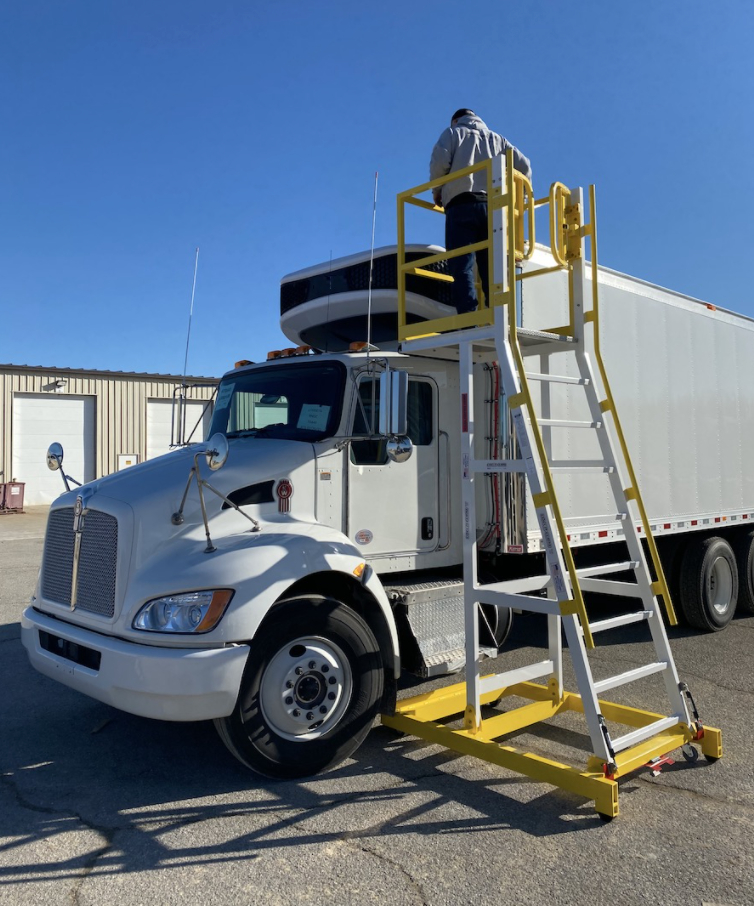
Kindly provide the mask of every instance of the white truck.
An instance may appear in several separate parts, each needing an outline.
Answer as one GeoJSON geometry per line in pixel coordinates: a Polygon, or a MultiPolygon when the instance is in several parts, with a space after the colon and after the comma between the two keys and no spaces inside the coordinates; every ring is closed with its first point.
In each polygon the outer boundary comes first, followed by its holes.
{"type": "MultiPolygon", "coordinates": [[[[294,345],[259,364],[242,363],[222,377],[208,439],[64,493],[51,507],[38,586],[22,620],[22,638],[33,666],[47,676],[124,711],[151,718],[185,721],[212,719],[229,750],[251,769],[269,777],[296,777],[319,772],[355,751],[378,714],[393,711],[401,669],[427,676],[458,670],[464,662],[459,363],[448,348],[404,354],[396,338],[396,248],[387,248],[291,274],[281,282],[281,326],[294,345]]],[[[754,386],[747,369],[754,356],[754,321],[608,269],[600,269],[603,351],[629,446],[676,604],[689,623],[704,630],[721,630],[737,610],[754,611],[754,475],[748,453],[754,446],[754,386]]],[[[531,574],[542,557],[541,537],[521,475],[491,472],[476,483],[478,571],[491,580],[531,574]]],[[[625,527],[611,515],[596,520],[583,514],[601,512],[598,486],[587,476],[574,476],[563,484],[562,503],[578,564],[608,563],[625,527]]],[[[481,349],[474,357],[480,459],[514,455],[515,445],[496,362],[481,349]]],[[[566,277],[557,272],[525,285],[520,303],[523,325],[537,329],[564,305],[566,277]]],[[[446,283],[408,285],[407,318],[415,322],[450,312],[446,283]]],[[[481,646],[495,656],[509,632],[512,612],[484,606],[481,646]]],[[[548,427],[545,438],[557,459],[559,445],[577,443],[548,427]]],[[[54,446],[48,458],[52,468],[62,467],[62,450],[54,446]]],[[[433,252],[425,246],[407,246],[408,259],[433,252]]],[[[547,263],[538,249],[526,267],[547,263]]]]}

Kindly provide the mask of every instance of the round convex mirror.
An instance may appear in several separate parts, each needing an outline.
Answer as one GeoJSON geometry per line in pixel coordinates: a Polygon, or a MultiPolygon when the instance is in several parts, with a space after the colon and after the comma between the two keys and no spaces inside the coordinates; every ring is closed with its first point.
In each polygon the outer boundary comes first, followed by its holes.
{"type": "Polygon", "coordinates": [[[413,446],[412,442],[408,436],[404,435],[402,436],[392,436],[387,440],[386,449],[387,455],[393,462],[400,463],[407,461],[411,457],[413,450],[413,446]]]}
{"type": "Polygon", "coordinates": [[[46,458],[47,465],[50,470],[55,471],[59,470],[62,466],[63,458],[63,448],[61,444],[57,442],[51,444],[47,451],[46,458]]]}
{"type": "Polygon", "coordinates": [[[228,458],[229,448],[227,437],[221,433],[217,433],[212,436],[208,442],[208,449],[206,453],[208,465],[211,471],[216,471],[223,467],[228,458]]]}

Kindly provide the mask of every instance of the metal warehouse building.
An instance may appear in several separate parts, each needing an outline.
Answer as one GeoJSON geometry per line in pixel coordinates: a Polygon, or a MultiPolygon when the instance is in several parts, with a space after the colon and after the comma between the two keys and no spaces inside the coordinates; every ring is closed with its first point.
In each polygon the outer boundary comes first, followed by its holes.
{"type": "Polygon", "coordinates": [[[64,490],[61,476],[46,467],[46,451],[53,441],[61,442],[65,451],[64,470],[73,478],[83,483],[170,451],[172,441],[179,440],[178,409],[173,402],[185,382],[185,436],[193,435],[192,440],[203,439],[211,414],[211,401],[219,379],[213,378],[9,365],[0,365],[0,397],[2,408],[2,442],[0,446],[0,480],[25,482],[25,505],[50,503],[64,490]]]}

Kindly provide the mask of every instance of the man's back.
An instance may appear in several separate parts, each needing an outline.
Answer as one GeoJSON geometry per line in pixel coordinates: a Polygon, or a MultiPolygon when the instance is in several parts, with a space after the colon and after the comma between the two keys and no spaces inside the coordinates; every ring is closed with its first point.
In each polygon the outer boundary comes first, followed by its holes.
{"type": "MultiPolygon", "coordinates": [[[[509,147],[514,149],[514,166],[526,176],[532,175],[530,161],[503,137],[490,130],[480,118],[474,114],[468,114],[454,120],[453,125],[444,131],[433,149],[430,165],[430,179],[434,179],[504,153],[509,147]]],[[[480,172],[458,178],[442,187],[442,206],[447,206],[451,199],[463,193],[486,193],[487,183],[485,172],[480,172]]]]}

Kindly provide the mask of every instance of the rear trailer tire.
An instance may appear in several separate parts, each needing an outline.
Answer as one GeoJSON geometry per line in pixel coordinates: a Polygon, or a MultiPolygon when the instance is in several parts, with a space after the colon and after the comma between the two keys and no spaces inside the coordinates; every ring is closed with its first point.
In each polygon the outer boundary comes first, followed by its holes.
{"type": "Polygon", "coordinates": [[[732,546],[735,554],[738,570],[738,610],[747,613],[754,613],[754,530],[749,530],[735,539],[732,546]]]}
{"type": "Polygon", "coordinates": [[[726,627],[734,615],[738,596],[738,572],[736,558],[730,544],[719,536],[691,540],[683,556],[680,575],[680,607],[689,625],[703,631],[720,631],[726,627]]]}
{"type": "Polygon", "coordinates": [[[214,720],[221,739],[238,760],[259,774],[276,779],[288,779],[314,775],[341,762],[356,750],[372,727],[383,692],[384,672],[379,646],[369,626],[357,613],[332,598],[308,596],[281,603],[264,623],[251,646],[236,706],[230,717],[214,720]]]}

